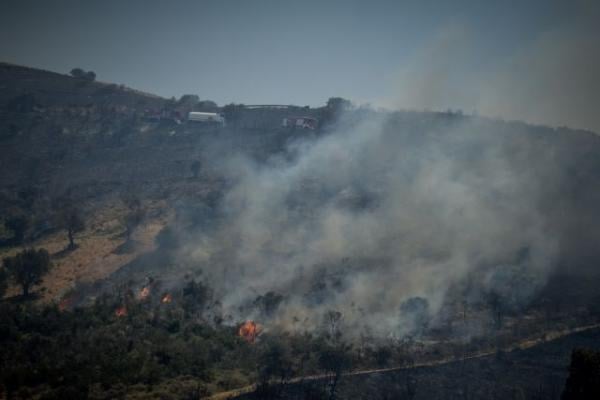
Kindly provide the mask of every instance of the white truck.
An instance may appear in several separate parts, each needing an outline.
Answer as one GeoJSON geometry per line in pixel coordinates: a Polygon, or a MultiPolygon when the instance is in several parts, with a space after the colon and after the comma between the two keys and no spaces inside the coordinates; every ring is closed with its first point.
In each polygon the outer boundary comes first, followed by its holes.
{"type": "Polygon", "coordinates": [[[318,120],[314,118],[310,117],[287,117],[282,120],[282,127],[285,128],[292,128],[292,129],[296,128],[312,130],[316,129],[318,125],[318,120]]]}
{"type": "Polygon", "coordinates": [[[205,112],[189,112],[188,117],[188,122],[197,123],[210,124],[214,124],[222,126],[225,126],[225,119],[223,115],[219,113],[205,112]]]}

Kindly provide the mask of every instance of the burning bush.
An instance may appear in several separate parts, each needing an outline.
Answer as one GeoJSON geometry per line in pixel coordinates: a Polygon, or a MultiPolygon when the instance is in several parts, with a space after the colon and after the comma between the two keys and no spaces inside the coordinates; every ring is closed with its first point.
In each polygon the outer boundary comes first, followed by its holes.
{"type": "Polygon", "coordinates": [[[59,311],[63,312],[71,310],[73,306],[75,299],[73,295],[69,296],[64,296],[60,301],[58,305],[58,307],[59,311]]]}
{"type": "Polygon", "coordinates": [[[238,335],[249,343],[254,343],[258,335],[260,334],[261,330],[260,326],[252,320],[245,321],[239,328],[238,335]]]}
{"type": "Polygon", "coordinates": [[[123,317],[127,316],[128,312],[127,313],[127,308],[124,306],[119,306],[115,311],[115,316],[119,317],[123,317]]]}
{"type": "Polygon", "coordinates": [[[138,295],[138,299],[140,300],[144,300],[148,298],[151,292],[150,286],[144,286],[140,291],[138,295]]]}

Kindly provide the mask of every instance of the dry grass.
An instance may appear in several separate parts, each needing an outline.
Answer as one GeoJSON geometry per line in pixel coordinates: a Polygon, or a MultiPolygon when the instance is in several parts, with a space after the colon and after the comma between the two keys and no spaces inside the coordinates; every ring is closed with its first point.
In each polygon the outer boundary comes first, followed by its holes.
{"type": "MultiPolygon", "coordinates": [[[[29,245],[34,248],[45,248],[52,256],[53,267],[40,286],[33,289],[40,295],[40,301],[47,302],[59,300],[65,292],[72,288],[77,282],[88,283],[105,278],[142,254],[155,250],[155,237],[167,224],[171,217],[171,213],[165,209],[163,204],[153,204],[153,209],[157,215],[149,219],[134,232],[132,238],[136,245],[129,252],[117,252],[116,250],[125,243],[124,230],[121,222],[127,210],[121,207],[110,207],[97,212],[87,223],[88,229],[75,236],[78,248],[67,252],[68,240],[64,232],[59,232],[43,238],[29,245]]],[[[1,257],[12,256],[23,248],[15,247],[2,252],[1,257]]],[[[7,296],[13,296],[19,293],[19,287],[11,286],[7,292],[7,296]]]]}

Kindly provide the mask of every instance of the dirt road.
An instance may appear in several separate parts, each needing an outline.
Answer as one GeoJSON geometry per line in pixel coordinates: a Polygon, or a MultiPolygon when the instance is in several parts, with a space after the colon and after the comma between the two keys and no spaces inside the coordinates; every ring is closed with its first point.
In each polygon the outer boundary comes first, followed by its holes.
{"type": "MultiPolygon", "coordinates": [[[[569,335],[593,329],[600,328],[600,323],[567,329],[547,332],[542,337],[526,339],[504,348],[483,351],[467,355],[463,357],[451,357],[408,365],[375,369],[358,370],[349,372],[343,374],[344,377],[365,375],[390,372],[414,368],[438,366],[464,360],[474,359],[486,357],[493,355],[499,350],[509,352],[527,349],[562,338],[569,335]]],[[[252,384],[241,388],[215,394],[204,399],[210,400],[218,400],[233,399],[245,394],[253,392],[256,388],[256,384],[252,384]]],[[[288,383],[295,383],[320,380],[329,378],[332,375],[326,374],[318,374],[298,377],[291,379],[288,383]]]]}

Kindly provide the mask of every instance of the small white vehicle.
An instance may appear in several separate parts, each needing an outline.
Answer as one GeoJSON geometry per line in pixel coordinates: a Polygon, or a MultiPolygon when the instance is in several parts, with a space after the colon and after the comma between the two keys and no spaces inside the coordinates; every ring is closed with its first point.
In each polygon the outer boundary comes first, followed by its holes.
{"type": "Polygon", "coordinates": [[[317,127],[318,123],[317,119],[310,117],[289,117],[283,119],[282,123],[282,127],[287,128],[298,128],[302,129],[315,130],[317,127]]]}
{"type": "Polygon", "coordinates": [[[203,112],[189,112],[188,117],[188,122],[197,123],[212,124],[216,124],[221,126],[225,126],[225,119],[223,115],[219,113],[203,112]]]}

